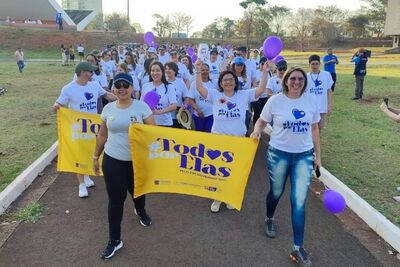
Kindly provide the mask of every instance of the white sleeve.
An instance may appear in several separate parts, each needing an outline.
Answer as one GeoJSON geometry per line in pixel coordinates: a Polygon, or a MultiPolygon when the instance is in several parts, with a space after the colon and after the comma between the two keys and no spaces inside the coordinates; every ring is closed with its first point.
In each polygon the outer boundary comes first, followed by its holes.
{"type": "Polygon", "coordinates": [[[219,92],[216,90],[210,89],[212,90],[208,89],[206,90],[208,90],[207,99],[205,99],[211,103],[214,103],[214,100],[219,92]]]}
{"type": "Polygon", "coordinates": [[[69,98],[70,98],[66,87],[62,87],[64,88],[62,89],[60,95],[57,99],[56,102],[64,106],[64,105],[68,104],[69,100],[69,98]]]}
{"type": "Polygon", "coordinates": [[[272,120],[271,106],[274,101],[270,101],[273,100],[274,96],[272,96],[266,104],[265,104],[263,109],[260,115],[260,118],[264,121],[270,123],[272,120]]]}
{"type": "Polygon", "coordinates": [[[195,82],[192,82],[189,90],[186,96],[187,97],[192,98],[190,99],[195,99],[195,90],[197,90],[196,87],[195,82]]]}
{"type": "Polygon", "coordinates": [[[177,96],[175,86],[174,86],[170,84],[170,85],[167,86],[168,90],[168,99],[170,104],[176,104],[177,102],[177,96]]]}

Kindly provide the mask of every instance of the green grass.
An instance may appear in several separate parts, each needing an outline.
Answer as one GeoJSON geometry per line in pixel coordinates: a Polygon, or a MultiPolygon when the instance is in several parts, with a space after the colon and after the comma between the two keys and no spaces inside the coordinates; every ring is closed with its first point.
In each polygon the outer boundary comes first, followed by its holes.
{"type": "MultiPolygon", "coordinates": [[[[24,51],[26,59],[26,60],[33,59],[60,59],[60,63],[61,61],[61,55],[58,50],[59,49],[50,49],[46,51],[24,51]]],[[[5,60],[14,60],[14,56],[15,50],[5,49],[0,51],[0,58],[2,61],[5,60]]]]}
{"type": "MultiPolygon", "coordinates": [[[[365,100],[359,102],[355,102],[349,99],[354,95],[354,86],[353,65],[340,64],[337,69],[338,75],[338,81],[334,96],[334,108],[333,113],[328,119],[328,124],[322,132],[322,161],[324,166],[385,216],[393,222],[400,224],[400,205],[391,198],[396,194],[396,187],[400,185],[400,171],[397,166],[400,161],[400,125],[390,120],[379,110],[379,106],[384,96],[389,96],[391,105],[400,107],[400,65],[388,65],[395,58],[400,59],[398,55],[385,55],[381,54],[379,60],[382,64],[369,66],[365,84],[364,94],[365,100]]],[[[36,159],[53,144],[56,139],[56,118],[51,108],[63,85],[71,80],[73,73],[73,67],[62,67],[57,64],[37,63],[28,63],[25,73],[19,74],[15,62],[0,62],[0,87],[5,86],[9,91],[0,98],[0,166],[0,190],[4,189],[18,174],[36,159]]],[[[294,61],[304,61],[303,67],[308,70],[307,57],[314,52],[309,52],[302,55],[294,61]]],[[[346,52],[339,58],[343,63],[350,54],[346,52]]]]}
{"type": "Polygon", "coordinates": [[[38,203],[30,203],[25,207],[20,210],[15,214],[13,216],[16,220],[24,222],[30,222],[34,223],[38,221],[41,216],[43,209],[43,207],[38,203]]]}

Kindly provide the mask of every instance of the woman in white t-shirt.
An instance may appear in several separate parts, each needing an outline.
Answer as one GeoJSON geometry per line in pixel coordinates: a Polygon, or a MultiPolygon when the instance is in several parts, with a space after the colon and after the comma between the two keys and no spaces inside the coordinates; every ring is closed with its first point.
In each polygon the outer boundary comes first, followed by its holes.
{"type": "MultiPolygon", "coordinates": [[[[266,89],[267,77],[270,66],[268,63],[263,66],[263,76],[259,86],[256,88],[245,90],[240,90],[238,78],[233,71],[227,71],[221,72],[218,81],[218,90],[208,89],[203,86],[203,82],[201,76],[201,67],[203,63],[200,59],[196,63],[196,88],[202,97],[212,104],[213,112],[213,124],[211,132],[213,133],[237,136],[245,136],[247,131],[245,122],[247,109],[250,103],[256,101],[265,90],[266,89]]],[[[211,211],[216,212],[220,211],[221,201],[214,200],[211,206],[211,211]]],[[[228,203],[227,208],[230,209],[234,209],[228,203]]]]}
{"type": "Polygon", "coordinates": [[[174,86],[176,93],[177,105],[177,109],[171,113],[173,120],[173,127],[176,128],[183,128],[183,127],[178,121],[176,118],[176,115],[179,110],[183,104],[187,96],[188,90],[185,84],[182,79],[177,79],[177,75],[179,71],[179,68],[177,64],[171,61],[164,64],[166,77],[168,82],[174,86]]]}
{"type": "MultiPolygon", "coordinates": [[[[189,75],[189,80],[191,84],[193,82],[195,77],[194,76],[194,68],[192,60],[190,56],[186,55],[181,57],[181,63],[185,65],[188,71],[189,75]]],[[[179,65],[178,68],[179,70],[179,65]]]]}
{"type": "Polygon", "coordinates": [[[120,73],[115,76],[113,91],[118,100],[106,105],[101,115],[102,123],[96,141],[96,148],[93,156],[94,170],[97,175],[99,172],[99,164],[98,160],[104,148],[102,167],[108,198],[108,213],[109,235],[109,241],[101,256],[104,259],[111,258],[117,250],[121,249],[123,245],[121,238],[121,225],[124,207],[124,203],[128,191],[135,205],[135,213],[139,216],[141,225],[146,226],[151,226],[151,219],[147,214],[145,208],[145,195],[135,198],[133,197],[134,185],[133,168],[128,133],[129,127],[131,123],[138,123],[154,125],[154,118],[150,109],[145,103],[131,98],[133,81],[131,75],[124,73],[120,73]]]}
{"type": "Polygon", "coordinates": [[[177,105],[177,101],[176,92],[174,86],[168,82],[165,75],[165,71],[163,66],[161,62],[155,61],[150,66],[150,81],[142,86],[141,100],[143,100],[146,94],[151,91],[155,91],[159,96],[159,101],[157,107],[153,110],[153,114],[155,118],[156,125],[172,127],[173,125],[172,115],[171,113],[176,110],[177,105]]]}
{"type": "Polygon", "coordinates": [[[120,63],[122,64],[118,64],[116,73],[126,73],[130,75],[131,75],[133,83],[133,90],[132,97],[136,99],[138,99],[140,98],[139,93],[140,95],[140,87],[139,82],[135,75],[130,74],[127,65],[124,63],[120,63]]]}
{"type": "MultiPolygon", "coordinates": [[[[106,75],[102,70],[102,68],[98,59],[95,55],[89,53],[86,57],[86,61],[92,64],[93,65],[97,66],[97,68],[94,72],[92,76],[92,81],[96,81],[103,89],[108,90],[108,84],[106,75]]],[[[100,114],[101,114],[103,107],[109,102],[100,98],[99,97],[97,107],[99,115],[100,114]]]]}
{"type": "MultiPolygon", "coordinates": [[[[188,100],[188,104],[194,109],[193,116],[192,115],[195,126],[195,131],[210,132],[213,124],[213,108],[211,103],[206,99],[202,97],[196,88],[196,82],[192,82],[191,86],[187,96],[188,100]]],[[[210,78],[210,68],[208,64],[204,63],[201,66],[201,76],[203,87],[207,88],[207,90],[213,89],[217,89],[215,84],[210,78]]]]}
{"type": "Polygon", "coordinates": [[[269,99],[264,108],[251,136],[259,139],[265,126],[273,121],[273,126],[268,148],[267,159],[270,183],[270,190],[267,196],[266,205],[265,234],[272,239],[276,236],[276,229],[274,219],[275,210],[284,191],[287,177],[290,177],[291,187],[292,224],[294,239],[294,248],[290,257],[304,266],[311,266],[311,262],[307,253],[303,247],[305,216],[305,207],[308,190],[312,177],[313,167],[317,170],[321,164],[320,153],[320,138],[318,124],[320,117],[316,104],[312,97],[304,92],[307,87],[307,74],[300,68],[293,68],[284,75],[282,93],[273,96],[269,99]]]}

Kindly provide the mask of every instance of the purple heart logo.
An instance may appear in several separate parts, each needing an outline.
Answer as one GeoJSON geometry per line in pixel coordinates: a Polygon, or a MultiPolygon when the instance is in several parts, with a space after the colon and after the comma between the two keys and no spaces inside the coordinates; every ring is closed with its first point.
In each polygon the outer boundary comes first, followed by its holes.
{"type": "Polygon", "coordinates": [[[299,119],[304,117],[305,116],[305,112],[297,109],[293,109],[292,112],[292,113],[296,119],[299,119]]]}
{"type": "Polygon", "coordinates": [[[89,93],[85,92],[84,94],[86,99],[89,100],[93,98],[95,96],[91,93],[89,93]]]}
{"type": "Polygon", "coordinates": [[[217,150],[213,150],[209,149],[206,152],[207,156],[212,160],[216,159],[217,158],[221,155],[221,151],[217,150]]]}
{"type": "Polygon", "coordinates": [[[227,104],[228,109],[230,110],[236,107],[236,104],[229,102],[227,104]]]}
{"type": "Polygon", "coordinates": [[[318,80],[314,80],[316,81],[314,82],[316,87],[317,87],[322,84],[322,81],[321,81],[317,79],[318,80]]]}

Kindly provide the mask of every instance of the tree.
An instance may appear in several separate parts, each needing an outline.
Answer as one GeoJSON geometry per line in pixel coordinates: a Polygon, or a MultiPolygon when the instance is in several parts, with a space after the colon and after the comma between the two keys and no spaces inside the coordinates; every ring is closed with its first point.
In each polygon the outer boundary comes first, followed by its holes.
{"type": "Polygon", "coordinates": [[[171,32],[173,28],[172,22],[171,21],[168,15],[166,16],[165,17],[159,14],[153,14],[153,18],[157,19],[156,20],[156,26],[152,28],[157,34],[157,36],[162,37],[166,37],[168,31],[168,37],[172,36],[171,35],[171,32]]]}
{"type": "Polygon", "coordinates": [[[290,27],[295,36],[297,37],[300,51],[304,51],[305,42],[306,38],[310,35],[311,31],[311,21],[313,9],[312,11],[311,9],[299,8],[296,13],[292,16],[290,27]]]}
{"type": "Polygon", "coordinates": [[[283,31],[282,29],[285,23],[287,17],[291,14],[290,9],[284,6],[271,6],[268,11],[269,11],[271,20],[270,27],[270,28],[274,34],[279,35],[283,35],[283,31]]]}
{"type": "Polygon", "coordinates": [[[185,15],[182,25],[186,30],[187,37],[189,37],[189,32],[192,27],[193,27],[194,19],[194,18],[189,15],[185,15]]]}
{"type": "Polygon", "coordinates": [[[115,12],[110,15],[106,16],[105,22],[107,23],[108,27],[109,30],[114,31],[117,33],[117,38],[119,38],[119,33],[124,29],[129,28],[129,27],[126,16],[125,16],[115,12]]]}
{"type": "Polygon", "coordinates": [[[349,18],[347,21],[347,27],[350,32],[352,32],[353,36],[357,38],[364,36],[365,36],[365,26],[368,25],[369,21],[369,17],[366,15],[360,14],[349,18]]]}
{"type": "Polygon", "coordinates": [[[203,29],[202,33],[202,37],[205,38],[216,39],[221,38],[221,32],[219,28],[218,29],[218,24],[216,21],[208,25],[203,29]]]}
{"type": "MultiPolygon", "coordinates": [[[[247,21],[245,24],[247,25],[246,42],[246,46],[249,48],[249,40],[251,35],[251,31],[253,26],[254,19],[254,15],[257,9],[262,7],[267,4],[267,0],[246,0],[239,3],[239,4],[244,10],[245,8],[245,18],[247,21]]],[[[248,48],[248,51],[249,53],[249,49],[248,48]]]]}
{"type": "Polygon", "coordinates": [[[184,25],[184,22],[186,18],[186,15],[184,13],[178,12],[173,14],[172,15],[172,21],[173,29],[177,31],[176,32],[179,39],[179,35],[184,25]]]}
{"type": "Polygon", "coordinates": [[[377,35],[380,41],[382,39],[385,24],[386,14],[387,5],[388,1],[386,0],[361,0],[369,4],[369,8],[367,12],[368,20],[368,27],[373,33],[377,34],[377,35]]]}
{"type": "Polygon", "coordinates": [[[227,39],[233,37],[235,34],[235,21],[228,18],[217,17],[214,22],[208,25],[203,29],[202,35],[204,38],[208,38],[227,39]]]}
{"type": "Polygon", "coordinates": [[[87,29],[94,30],[92,29],[99,30],[103,30],[104,28],[104,22],[103,15],[104,14],[100,13],[95,16],[95,17],[89,24],[87,27],[87,29]]]}
{"type": "Polygon", "coordinates": [[[144,33],[144,31],[140,23],[136,22],[132,22],[130,25],[134,30],[135,33],[144,33]]]}

